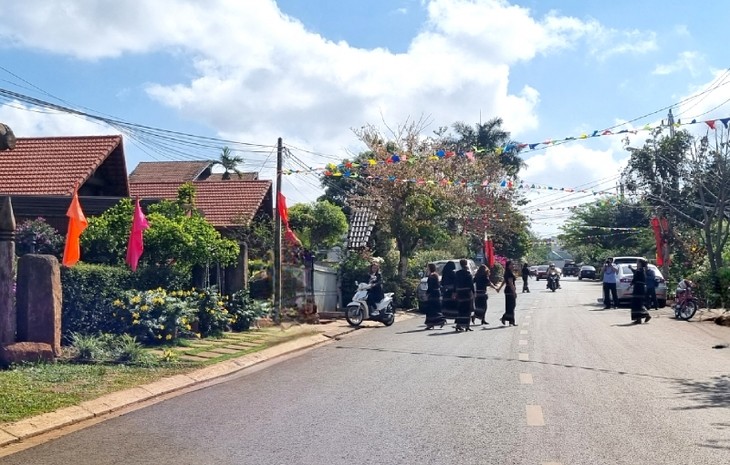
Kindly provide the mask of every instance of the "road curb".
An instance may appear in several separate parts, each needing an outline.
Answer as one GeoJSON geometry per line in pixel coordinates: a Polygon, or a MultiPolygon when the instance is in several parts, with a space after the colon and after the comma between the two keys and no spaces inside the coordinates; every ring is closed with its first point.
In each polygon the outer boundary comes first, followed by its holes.
{"type": "MultiPolygon", "coordinates": [[[[329,342],[360,329],[347,326],[343,326],[308,336],[281,343],[257,352],[204,367],[189,373],[176,375],[121,391],[113,392],[79,404],[10,423],[0,424],[0,448],[58,429],[97,417],[103,416],[115,411],[168,394],[233,374],[267,361],[329,342]]],[[[411,314],[398,314],[396,321],[402,321],[416,316],[411,314]]]]}

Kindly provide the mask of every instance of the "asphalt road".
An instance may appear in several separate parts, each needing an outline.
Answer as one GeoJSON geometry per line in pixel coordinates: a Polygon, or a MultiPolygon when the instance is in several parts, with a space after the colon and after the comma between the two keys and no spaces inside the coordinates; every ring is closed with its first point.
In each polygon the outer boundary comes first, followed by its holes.
{"type": "Polygon", "coordinates": [[[730,329],[706,323],[676,321],[659,314],[649,324],[631,325],[627,309],[604,311],[596,302],[601,284],[565,279],[562,289],[553,294],[544,289],[544,281],[531,283],[534,292],[518,296],[518,327],[502,327],[498,321],[503,309],[503,296],[490,293],[489,325],[458,335],[451,327],[425,332],[421,316],[387,328],[376,325],[263,370],[247,373],[221,384],[171,399],[105,422],[1,459],[0,464],[16,465],[199,464],[221,465],[234,464],[558,464],[611,465],[730,464],[730,349],[712,349],[713,345],[730,342],[730,329]]]}

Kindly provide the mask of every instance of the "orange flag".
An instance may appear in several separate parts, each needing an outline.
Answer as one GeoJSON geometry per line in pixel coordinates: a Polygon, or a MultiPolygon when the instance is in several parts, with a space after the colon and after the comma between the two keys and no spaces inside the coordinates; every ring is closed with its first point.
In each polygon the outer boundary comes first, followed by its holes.
{"type": "Polygon", "coordinates": [[[80,257],[80,237],[82,233],[88,225],[87,221],[79,203],[77,191],[75,191],[72,200],[71,204],[65,216],[69,217],[69,222],[63,258],[62,262],[64,266],[71,267],[79,261],[80,257]]]}

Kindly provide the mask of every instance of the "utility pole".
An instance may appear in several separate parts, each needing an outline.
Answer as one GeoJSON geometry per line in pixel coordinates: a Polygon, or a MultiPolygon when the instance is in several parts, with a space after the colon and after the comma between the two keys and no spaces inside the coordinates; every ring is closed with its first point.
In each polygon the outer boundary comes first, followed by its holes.
{"type": "Polygon", "coordinates": [[[281,252],[282,244],[281,238],[282,224],[281,217],[279,213],[279,195],[281,191],[283,160],[283,145],[282,138],[279,136],[277,144],[277,159],[275,197],[276,207],[274,211],[274,274],[272,282],[273,286],[274,302],[274,321],[277,325],[280,321],[282,297],[282,256],[281,252]]]}
{"type": "Polygon", "coordinates": [[[668,122],[670,133],[670,137],[674,137],[675,136],[675,132],[674,119],[673,114],[671,108],[669,109],[668,118],[668,122]]]}

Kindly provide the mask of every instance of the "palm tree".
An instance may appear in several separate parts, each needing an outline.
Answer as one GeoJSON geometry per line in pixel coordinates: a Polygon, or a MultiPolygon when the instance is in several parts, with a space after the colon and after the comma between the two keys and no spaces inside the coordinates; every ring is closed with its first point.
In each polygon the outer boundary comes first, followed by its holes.
{"type": "Polygon", "coordinates": [[[233,155],[231,149],[227,146],[222,148],[222,152],[218,160],[213,161],[213,165],[221,165],[225,170],[222,176],[222,180],[229,180],[231,177],[231,173],[235,173],[240,180],[243,176],[243,172],[238,169],[238,165],[244,163],[243,157],[233,155]]]}
{"type": "Polygon", "coordinates": [[[467,150],[473,148],[490,152],[494,152],[498,147],[502,147],[508,145],[513,145],[513,149],[502,152],[499,156],[500,162],[510,176],[516,176],[521,168],[525,166],[524,162],[519,155],[518,144],[510,139],[510,133],[501,128],[503,121],[500,117],[495,117],[484,123],[478,123],[473,127],[461,122],[454,123],[453,127],[459,138],[453,141],[458,146],[467,150]]]}

